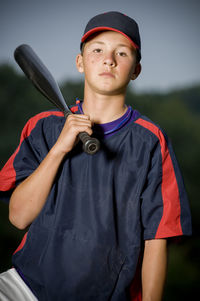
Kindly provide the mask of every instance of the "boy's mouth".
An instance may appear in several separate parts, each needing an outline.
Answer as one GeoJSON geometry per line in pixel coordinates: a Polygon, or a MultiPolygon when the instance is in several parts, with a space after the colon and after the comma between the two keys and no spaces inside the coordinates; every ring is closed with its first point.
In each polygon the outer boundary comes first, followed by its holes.
{"type": "Polygon", "coordinates": [[[103,76],[110,77],[114,78],[114,75],[110,72],[103,72],[98,75],[103,76]]]}

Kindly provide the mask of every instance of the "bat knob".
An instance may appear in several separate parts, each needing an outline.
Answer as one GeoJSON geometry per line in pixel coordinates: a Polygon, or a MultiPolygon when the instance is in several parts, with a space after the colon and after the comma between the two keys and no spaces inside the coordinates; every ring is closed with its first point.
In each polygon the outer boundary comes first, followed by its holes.
{"type": "Polygon", "coordinates": [[[99,149],[100,148],[100,144],[99,140],[93,137],[91,137],[85,132],[83,132],[79,134],[79,136],[81,140],[83,143],[83,148],[84,152],[85,152],[91,155],[95,154],[99,149]]]}

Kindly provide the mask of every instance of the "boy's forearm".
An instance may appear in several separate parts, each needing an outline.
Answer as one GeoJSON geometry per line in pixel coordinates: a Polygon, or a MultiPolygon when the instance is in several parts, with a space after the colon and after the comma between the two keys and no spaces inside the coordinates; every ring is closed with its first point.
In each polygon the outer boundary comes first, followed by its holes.
{"type": "Polygon", "coordinates": [[[14,191],[11,197],[9,207],[9,218],[11,223],[20,229],[24,229],[32,223],[32,222],[38,215],[42,209],[48,196],[50,191],[59,167],[65,154],[56,152],[53,147],[52,149],[34,172],[17,187],[14,191]]]}
{"type": "Polygon", "coordinates": [[[166,276],[167,266],[167,240],[163,239],[156,239],[154,240],[145,241],[145,245],[143,262],[142,267],[142,289],[143,301],[161,301],[163,293],[166,276]]]}

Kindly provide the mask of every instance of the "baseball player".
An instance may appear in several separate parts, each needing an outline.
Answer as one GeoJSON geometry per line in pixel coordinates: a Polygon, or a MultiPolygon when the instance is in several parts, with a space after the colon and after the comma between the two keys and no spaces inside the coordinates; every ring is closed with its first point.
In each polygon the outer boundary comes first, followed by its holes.
{"type": "Polygon", "coordinates": [[[167,256],[167,238],[191,234],[191,220],[188,202],[181,174],[170,142],[161,128],[135,109],[124,104],[128,82],[137,78],[141,70],[141,46],[138,25],[133,19],[119,12],[108,12],[94,17],[88,22],[81,40],[81,53],[77,55],[76,62],[78,71],[84,74],[84,99],[76,103],[71,109],[74,114],[65,119],[62,112],[57,110],[40,113],[29,120],[23,129],[19,146],[0,172],[0,198],[9,200],[9,220],[19,229],[27,229],[25,236],[13,256],[13,268],[0,275],[0,300],[38,300],[43,301],[88,300],[111,301],[136,300],[161,300],[166,276],[167,256]],[[83,131],[98,138],[102,148],[93,156],[84,153],[76,136],[83,131]]]}

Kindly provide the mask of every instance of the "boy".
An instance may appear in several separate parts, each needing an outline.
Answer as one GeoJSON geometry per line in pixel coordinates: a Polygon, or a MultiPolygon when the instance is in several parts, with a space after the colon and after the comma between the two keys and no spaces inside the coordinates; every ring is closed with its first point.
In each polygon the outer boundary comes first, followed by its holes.
{"type": "Polygon", "coordinates": [[[132,19],[118,12],[110,12],[93,17],[87,25],[81,41],[81,52],[76,59],[78,71],[85,74],[84,101],[71,108],[75,115],[69,116],[65,122],[63,115],[60,111],[44,112],[32,118],[24,128],[19,147],[1,171],[1,185],[2,197],[10,194],[9,213],[10,222],[20,229],[30,228],[13,257],[13,269],[1,275],[0,290],[5,301],[9,283],[15,283],[15,291],[22,291],[12,277],[13,270],[23,283],[26,289],[30,288],[28,300],[113,300],[161,300],[165,280],[167,260],[167,237],[191,234],[190,214],[186,195],[180,173],[170,144],[160,128],[138,112],[125,105],[125,96],[128,83],[137,78],[141,70],[140,60],[141,56],[140,38],[137,23],[132,19]],[[98,138],[101,144],[101,150],[93,156],[85,154],[77,140],[77,134],[84,131],[98,138]]]}

